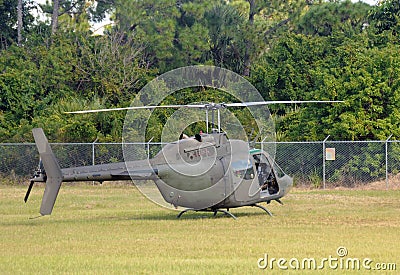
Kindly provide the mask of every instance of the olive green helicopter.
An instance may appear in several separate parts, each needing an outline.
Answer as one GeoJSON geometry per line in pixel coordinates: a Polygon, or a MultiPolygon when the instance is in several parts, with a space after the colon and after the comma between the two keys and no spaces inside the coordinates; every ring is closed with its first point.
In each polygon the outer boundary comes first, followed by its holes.
{"type": "Polygon", "coordinates": [[[215,216],[219,211],[235,219],[235,215],[231,213],[229,209],[247,206],[258,207],[272,216],[271,212],[259,203],[275,201],[282,204],[281,198],[287,195],[293,184],[293,178],[285,174],[272,157],[266,151],[252,147],[246,141],[235,139],[230,139],[220,126],[220,110],[232,107],[243,107],[274,104],[314,103],[329,103],[342,101],[262,101],[258,102],[224,103],[214,103],[179,105],[147,106],[69,112],[73,113],[87,113],[107,111],[165,108],[194,108],[206,110],[206,125],[207,130],[192,137],[188,137],[182,134],[180,138],[165,145],[154,157],[140,160],[127,160],[123,162],[67,168],[61,168],[42,129],[36,128],[32,130],[33,135],[40,157],[39,165],[30,182],[24,201],[26,203],[35,182],[45,182],[45,189],[40,209],[41,216],[51,215],[62,182],[91,181],[127,181],[153,180],[164,201],[176,208],[183,207],[177,217],[181,217],[187,211],[202,211],[213,212],[215,216]],[[211,110],[212,122],[208,122],[208,114],[211,110]],[[218,116],[215,123],[215,112],[218,116]]]}

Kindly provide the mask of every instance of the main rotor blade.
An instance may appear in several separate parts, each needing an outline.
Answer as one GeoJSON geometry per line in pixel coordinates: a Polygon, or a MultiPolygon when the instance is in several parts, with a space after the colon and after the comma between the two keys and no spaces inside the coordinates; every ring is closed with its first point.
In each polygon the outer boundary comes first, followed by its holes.
{"type": "Polygon", "coordinates": [[[191,105],[189,104],[187,105],[168,105],[150,106],[152,105],[146,106],[136,106],[128,107],[116,108],[106,109],[88,110],[76,111],[66,112],[64,113],[73,114],[79,114],[90,113],[105,112],[114,111],[129,110],[146,109],[165,108],[183,108],[181,107],[188,108],[204,108],[208,105],[204,104],[195,104],[191,105]]]}
{"type": "Polygon", "coordinates": [[[244,107],[262,105],[283,104],[288,104],[307,103],[336,103],[345,102],[343,101],[325,101],[311,100],[303,101],[293,100],[291,101],[268,101],[250,102],[232,103],[228,103],[224,104],[225,106],[230,107],[244,107]]]}
{"type": "Polygon", "coordinates": [[[338,103],[344,101],[319,101],[315,100],[303,101],[293,100],[295,101],[269,101],[249,102],[227,103],[222,103],[218,104],[214,103],[196,104],[176,105],[161,105],[157,106],[153,105],[145,106],[136,106],[117,108],[105,109],[87,110],[64,112],[70,114],[81,114],[90,113],[105,112],[127,110],[149,109],[164,108],[188,108],[211,109],[219,109],[229,107],[244,107],[261,105],[282,104],[308,103],[338,103]]]}

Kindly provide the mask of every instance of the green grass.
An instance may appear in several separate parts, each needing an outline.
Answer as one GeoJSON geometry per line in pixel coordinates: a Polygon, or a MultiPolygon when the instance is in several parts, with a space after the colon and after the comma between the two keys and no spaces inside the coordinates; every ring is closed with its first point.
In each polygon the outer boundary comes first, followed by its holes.
{"type": "MultiPolygon", "coordinates": [[[[260,270],[256,261],[267,253],[269,257],[292,259],[337,257],[336,250],[339,246],[346,246],[349,258],[370,258],[376,263],[395,263],[400,270],[400,191],[352,190],[294,190],[283,200],[284,206],[272,202],[268,207],[275,215],[271,218],[258,208],[245,207],[230,210],[238,217],[236,221],[221,214],[214,218],[210,213],[185,213],[181,219],[176,219],[177,212],[162,208],[150,202],[131,186],[105,184],[101,186],[76,185],[72,186],[63,185],[52,215],[35,219],[29,219],[37,216],[44,186],[35,186],[28,203],[22,203],[27,187],[15,186],[0,186],[0,274],[31,273],[82,273],[99,274],[120,273],[145,274],[255,274],[279,272],[279,268],[260,270]]],[[[322,273],[340,273],[326,266],[322,273]]]]}

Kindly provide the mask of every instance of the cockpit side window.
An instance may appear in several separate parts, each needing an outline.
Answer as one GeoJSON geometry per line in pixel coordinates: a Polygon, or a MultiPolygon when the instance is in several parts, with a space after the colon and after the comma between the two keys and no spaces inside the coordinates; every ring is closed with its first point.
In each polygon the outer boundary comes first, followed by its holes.
{"type": "Polygon", "coordinates": [[[250,180],[254,178],[254,171],[253,166],[250,160],[240,160],[232,163],[232,167],[234,175],[239,178],[245,179],[246,180],[250,180]]]}

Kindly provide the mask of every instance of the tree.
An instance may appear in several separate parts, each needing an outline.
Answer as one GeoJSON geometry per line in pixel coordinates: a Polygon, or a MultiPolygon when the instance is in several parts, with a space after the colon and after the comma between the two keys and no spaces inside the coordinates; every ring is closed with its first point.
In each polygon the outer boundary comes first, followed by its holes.
{"type": "Polygon", "coordinates": [[[90,28],[89,19],[93,17],[92,12],[97,12],[93,7],[96,1],[76,0],[53,0],[51,5],[48,1],[46,4],[41,4],[40,6],[43,12],[51,16],[51,33],[53,36],[59,31],[60,26],[65,30],[69,29],[75,31],[89,31],[90,28]]]}
{"type": "Polygon", "coordinates": [[[26,0],[27,1],[15,0],[0,0],[0,30],[1,28],[0,37],[1,49],[5,49],[13,43],[18,43],[20,38],[22,42],[22,34],[24,31],[28,32],[32,27],[34,19],[30,12],[35,6],[32,1],[26,0]],[[18,6],[21,5],[21,8],[18,6]]]}
{"type": "Polygon", "coordinates": [[[117,34],[106,36],[92,36],[86,32],[69,32],[65,31],[55,35],[51,44],[47,45],[43,43],[26,43],[30,46],[17,47],[13,45],[0,55],[0,134],[0,141],[24,141],[31,140],[29,128],[46,125],[52,135],[64,141],[73,141],[67,137],[67,128],[76,133],[74,137],[80,137],[84,140],[92,141],[93,135],[109,139],[114,134],[114,141],[121,137],[122,125],[124,113],[109,114],[108,116],[97,116],[90,122],[85,123],[80,116],[68,117],[62,112],[76,108],[84,109],[90,106],[103,108],[118,106],[127,106],[151,74],[142,66],[143,62],[141,50],[133,45],[133,40],[117,34]],[[86,126],[79,127],[79,122],[86,126]],[[92,130],[97,130],[95,135],[92,130]]]}
{"type": "Polygon", "coordinates": [[[105,19],[107,15],[111,15],[112,12],[115,11],[115,0],[97,0],[95,5],[91,5],[88,9],[90,17],[91,20],[95,22],[100,22],[105,19]]]}
{"type": "Polygon", "coordinates": [[[241,74],[243,70],[244,62],[244,57],[246,46],[244,39],[243,40],[244,32],[245,18],[238,11],[235,7],[228,5],[217,5],[205,12],[206,27],[208,28],[209,44],[209,52],[210,58],[215,66],[227,68],[241,74]]]}
{"type": "Polygon", "coordinates": [[[20,46],[22,41],[22,35],[23,19],[22,2],[22,0],[18,0],[17,15],[18,22],[17,25],[17,42],[18,46],[20,46]]]}
{"type": "Polygon", "coordinates": [[[369,17],[374,28],[376,28],[376,33],[380,34],[385,31],[389,31],[389,30],[393,32],[393,34],[398,34],[400,30],[399,20],[400,12],[400,2],[396,0],[384,0],[379,3],[379,5],[374,8],[369,15],[369,17]]]}
{"type": "Polygon", "coordinates": [[[310,6],[308,11],[297,21],[295,25],[297,32],[307,35],[329,36],[335,33],[340,32],[344,33],[348,36],[360,33],[367,25],[367,17],[368,13],[371,9],[371,6],[362,2],[353,3],[347,0],[343,2],[323,2],[319,4],[314,4],[310,6]]]}
{"type": "Polygon", "coordinates": [[[258,89],[269,91],[263,94],[266,99],[305,100],[344,100],[344,103],[320,105],[314,104],[301,105],[294,108],[272,106],[274,113],[280,116],[276,124],[281,136],[288,140],[322,140],[329,134],[333,139],[342,140],[364,140],[385,139],[391,134],[398,137],[400,128],[399,121],[399,84],[396,80],[400,73],[397,68],[400,61],[395,52],[399,50],[397,45],[390,45],[378,48],[370,48],[367,34],[359,34],[356,40],[349,40],[344,35],[331,37],[315,37],[290,34],[274,47],[254,69],[252,80],[258,89]]]}
{"type": "Polygon", "coordinates": [[[115,33],[102,36],[81,36],[78,41],[79,52],[77,56],[75,71],[76,86],[75,91],[87,99],[95,96],[100,98],[109,106],[128,105],[139,89],[144,85],[146,80],[151,74],[144,66],[143,49],[137,46],[133,38],[127,37],[121,33],[113,32],[115,33]]]}
{"type": "Polygon", "coordinates": [[[11,41],[15,41],[16,35],[13,25],[17,22],[17,16],[15,7],[16,7],[17,2],[13,0],[4,0],[0,1],[0,18],[1,40],[3,50],[5,48],[13,42],[11,41]]]}
{"type": "Polygon", "coordinates": [[[125,33],[129,36],[133,37],[136,45],[143,48],[146,58],[147,67],[152,68],[156,67],[163,71],[170,67],[169,62],[173,56],[174,48],[177,19],[179,15],[178,7],[175,0],[171,0],[153,1],[149,0],[137,1],[121,1],[116,1],[116,12],[115,16],[118,23],[116,27],[117,31],[125,33]]]}
{"type": "Polygon", "coordinates": [[[51,20],[51,33],[54,35],[57,31],[58,25],[59,7],[59,0],[53,0],[53,8],[51,20]]]}
{"type": "Polygon", "coordinates": [[[246,13],[248,16],[247,27],[244,32],[244,33],[248,34],[244,37],[246,46],[246,50],[244,58],[244,69],[242,74],[245,76],[250,76],[250,72],[252,64],[252,60],[258,57],[260,53],[265,51],[270,47],[272,36],[283,29],[290,21],[301,13],[306,3],[298,0],[284,1],[284,2],[277,0],[270,1],[262,0],[246,0],[248,3],[248,9],[246,13]]]}

